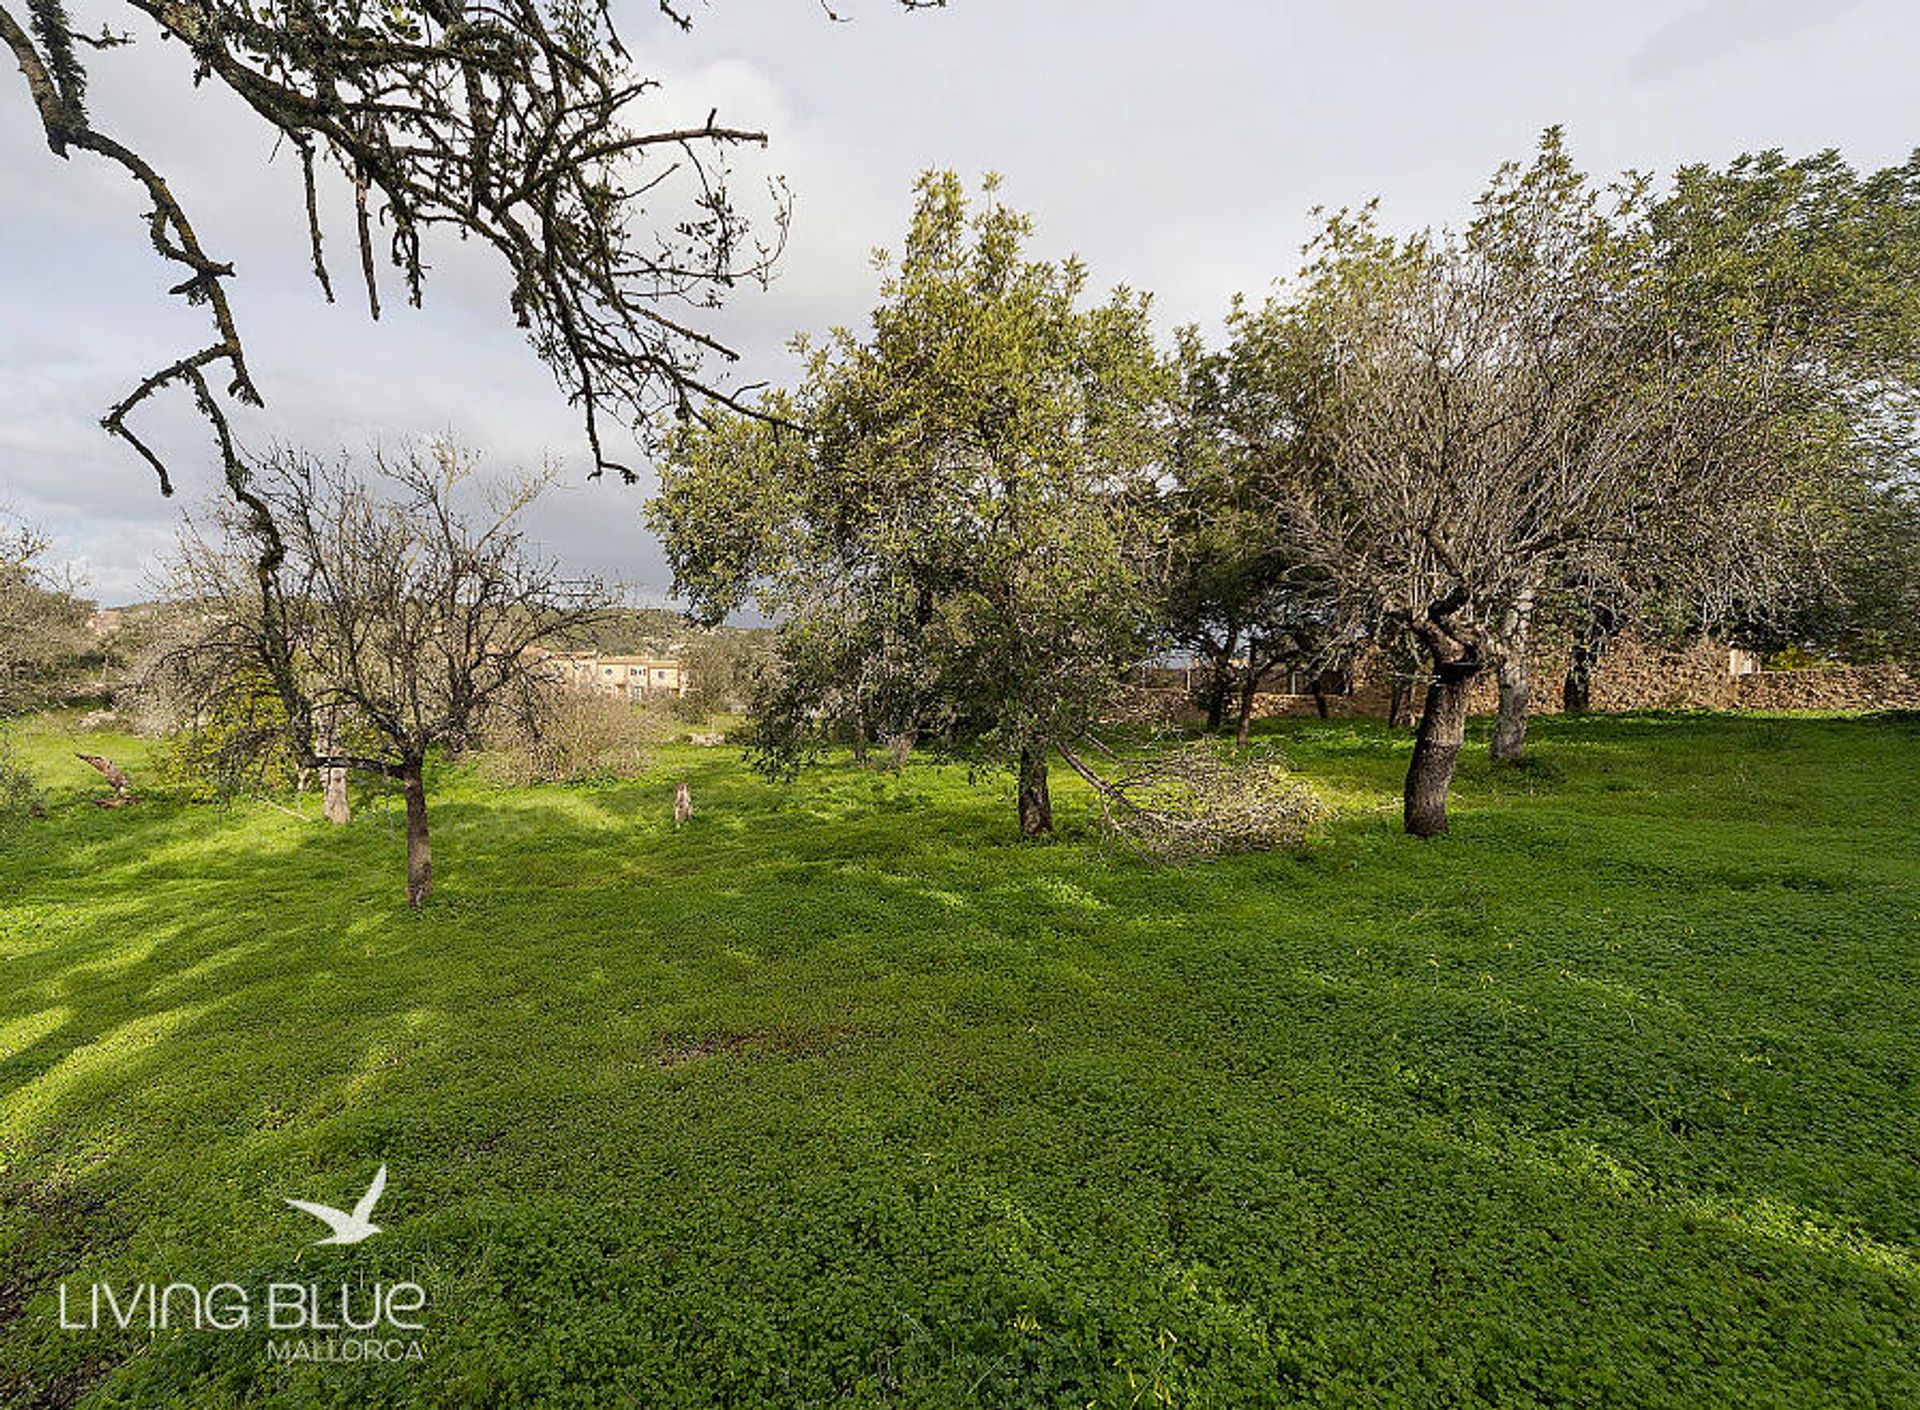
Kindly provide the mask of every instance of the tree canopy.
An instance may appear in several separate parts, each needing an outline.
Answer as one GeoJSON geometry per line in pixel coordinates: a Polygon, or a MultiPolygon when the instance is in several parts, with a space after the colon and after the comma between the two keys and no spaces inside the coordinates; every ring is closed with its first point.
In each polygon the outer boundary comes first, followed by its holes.
{"type": "Polygon", "coordinates": [[[1424,650],[1432,679],[1406,792],[1407,828],[1425,836],[1445,829],[1445,800],[1473,682],[1495,670],[1524,721],[1525,671],[1536,616],[1586,583],[1627,584],[1636,603],[1656,588],[1706,625],[1782,593],[1831,500],[1833,461],[1808,453],[1801,431],[1817,397],[1793,371],[1819,362],[1810,331],[1758,339],[1744,322],[1700,316],[1671,237],[1658,229],[1646,179],[1598,186],[1575,169],[1557,131],[1547,133],[1533,162],[1502,167],[1463,229],[1388,238],[1367,211],[1332,215],[1297,289],[1235,317],[1229,355],[1268,384],[1265,440],[1274,533],[1293,559],[1322,568],[1365,622],[1403,621],[1424,650]]]}
{"type": "Polygon", "coordinates": [[[999,201],[993,181],[971,202],[953,174],[926,175],[901,258],[881,260],[882,292],[866,338],[842,329],[810,354],[806,379],[793,393],[769,398],[764,409],[803,432],[738,418],[682,431],[650,515],[666,545],[678,589],[709,618],[750,603],[780,622],[775,658],[756,703],[761,759],[776,768],[803,754],[833,722],[884,735],[927,735],[1021,767],[1023,828],[1032,833],[1051,827],[1044,768],[1049,749],[1075,740],[1111,696],[1120,668],[1143,653],[1152,534],[1143,496],[1165,459],[1167,366],[1154,347],[1144,298],[1123,289],[1088,307],[1084,266],[1029,258],[1030,220],[999,201]]]}

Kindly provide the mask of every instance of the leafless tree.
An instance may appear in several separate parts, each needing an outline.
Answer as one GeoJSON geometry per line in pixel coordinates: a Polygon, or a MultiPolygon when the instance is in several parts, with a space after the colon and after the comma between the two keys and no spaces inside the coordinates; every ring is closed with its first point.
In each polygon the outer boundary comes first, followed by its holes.
{"type": "Polygon", "coordinates": [[[47,565],[49,541],[37,528],[0,509],[0,718],[44,705],[58,690],[60,681],[85,645],[89,605],[78,597],[71,579],[47,565]]]}
{"type": "MultiPolygon", "coordinates": [[[[124,0],[129,20],[142,17],[191,55],[196,80],[228,89],[299,157],[313,272],[326,299],[335,296],[322,238],[328,169],[351,195],[358,268],[371,314],[380,316],[379,256],[393,264],[409,301],[420,302],[428,268],[424,241],[437,229],[484,245],[511,273],[511,311],[581,411],[597,467],[619,468],[601,440],[605,412],[641,417],[700,398],[732,400],[700,371],[706,357],[733,355],[672,310],[713,305],[731,285],[764,277],[784,235],[788,204],[776,188],[769,231],[757,240],[727,190],[725,149],[766,143],[766,133],[721,125],[716,111],[699,124],[649,129],[636,117],[658,81],[633,72],[604,0],[499,0],[480,6],[437,0],[272,0],[263,7],[235,0],[124,0]]],[[[242,488],[246,464],[233,445],[227,406],[260,402],[226,286],[234,269],[205,248],[179,194],[131,141],[99,129],[89,115],[83,51],[133,43],[131,33],[80,31],[59,0],[24,0],[25,22],[0,5],[0,34],[18,62],[51,152],[64,158],[83,151],[123,168],[149,200],[148,233],[157,252],[182,272],[173,292],[209,310],[211,341],[152,371],[106,414],[104,425],[143,456],[170,492],[169,471],[129,419],[148,400],[171,387],[185,388],[212,427],[229,482],[242,488]]],[[[675,5],[661,3],[662,16],[683,29],[691,22],[675,5]]]]}
{"type": "Polygon", "coordinates": [[[1573,169],[1553,132],[1532,166],[1502,169],[1466,230],[1387,240],[1365,216],[1334,216],[1302,298],[1254,318],[1241,336],[1295,341],[1316,379],[1310,416],[1289,428],[1285,454],[1273,457],[1277,531],[1302,560],[1324,567],[1369,619],[1403,621],[1425,653],[1430,681],[1404,796],[1406,829],[1422,837],[1440,833],[1474,681],[1496,671],[1507,707],[1496,754],[1516,756],[1524,731],[1528,643],[1543,605],[1576,578],[1658,576],[1705,614],[1766,595],[1809,488],[1769,441],[1776,390],[1764,350],[1676,342],[1649,281],[1641,182],[1598,191],[1573,169]]]}
{"type": "Polygon", "coordinates": [[[178,591],[200,607],[204,619],[192,642],[169,656],[169,667],[203,703],[258,694],[264,677],[286,709],[280,725],[307,767],[360,769],[401,782],[407,803],[407,902],[419,906],[432,886],[424,766],[431,750],[469,747],[490,721],[510,716],[532,726],[551,691],[545,651],[589,626],[609,600],[604,590],[564,577],[526,544],[519,518],[552,477],[533,476],[493,490],[481,515],[471,518],[463,502],[479,490],[472,458],[443,445],[401,458],[375,457],[373,476],[363,476],[346,460],[326,462],[283,450],[252,467],[256,490],[278,527],[284,549],[265,588],[256,579],[261,544],[253,516],[223,504],[210,534],[189,528],[177,558],[178,591]]]}
{"type": "MultiPolygon", "coordinates": [[[[783,186],[773,183],[770,218],[756,234],[728,191],[727,152],[767,142],[765,132],[723,125],[713,110],[697,125],[647,123],[641,112],[660,82],[635,71],[604,0],[265,0],[122,0],[128,20],[150,23],[164,42],[181,44],[192,58],[194,84],[226,88],[298,157],[313,273],[325,298],[334,299],[323,230],[331,174],[351,197],[358,269],[371,315],[380,316],[379,244],[416,305],[429,273],[428,240],[436,231],[486,250],[510,275],[510,311],[581,413],[595,468],[635,478],[602,439],[608,414],[651,434],[662,413],[697,413],[705,402],[745,407],[702,369],[735,355],[699,327],[702,314],[741,281],[764,280],[784,241],[789,207],[783,186]]],[[[135,413],[165,391],[185,391],[209,426],[228,493],[250,522],[265,644],[279,682],[291,669],[286,609],[271,596],[289,550],[234,435],[232,407],[262,404],[227,288],[235,268],[209,251],[177,191],[132,138],[103,131],[89,115],[87,51],[134,43],[131,31],[80,29],[61,0],[0,0],[0,37],[16,59],[51,153],[65,159],[84,152],[123,169],[148,200],[147,231],[154,250],[182,276],[169,291],[208,311],[209,341],[153,369],[104,415],[103,426],[142,456],[170,495],[170,468],[134,425],[135,413]]],[[[692,16],[677,0],[656,0],[662,21],[685,31],[692,16]]],[[[909,10],[945,0],[899,0],[909,10]]]]}

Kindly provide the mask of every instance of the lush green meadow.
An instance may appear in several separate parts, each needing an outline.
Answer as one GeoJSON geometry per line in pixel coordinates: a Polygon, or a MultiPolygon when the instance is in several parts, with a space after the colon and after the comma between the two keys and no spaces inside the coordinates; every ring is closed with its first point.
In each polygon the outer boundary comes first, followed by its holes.
{"type": "MultiPolygon", "coordinates": [[[[649,779],[598,788],[495,789],[463,767],[437,780],[435,897],[420,915],[401,905],[399,809],[367,806],[343,833],[256,803],[227,811],[154,799],[109,812],[58,719],[33,726],[26,747],[54,791],[52,812],[0,846],[0,1403],[586,1405],[1920,1405],[1920,725],[1893,719],[1645,717],[1540,721],[1534,767],[1463,766],[1453,835],[1425,845],[1399,835],[1394,803],[1410,740],[1375,724],[1285,722],[1272,735],[1339,808],[1310,853],[1156,871],[1102,846],[1085,792],[1059,781],[1060,837],[1034,846],[1015,837],[1010,784],[920,762],[895,777],[838,761],[787,790],[753,778],[728,750],[669,746],[649,779]],[[263,1332],[63,1332],[59,1284],[418,1280],[432,1297],[417,1365],[270,1364],[263,1332]],[[373,1240],[336,1249],[283,1196],[350,1206],[382,1162],[391,1172],[373,1240]],[[686,777],[699,814],[675,831],[670,784],[686,777]]],[[[105,746],[140,778],[141,745],[111,738],[105,746]]]]}

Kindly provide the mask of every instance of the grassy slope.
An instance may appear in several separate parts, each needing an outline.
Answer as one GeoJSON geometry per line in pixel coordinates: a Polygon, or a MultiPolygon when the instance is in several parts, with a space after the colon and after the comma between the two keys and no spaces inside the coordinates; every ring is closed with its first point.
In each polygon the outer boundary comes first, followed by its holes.
{"type": "Polygon", "coordinates": [[[398,820],[369,810],[343,835],[262,808],[94,810],[52,735],[33,744],[62,801],[0,859],[0,1398],[92,1394],[96,1403],[929,1404],[1920,1404],[1920,1031],[1919,731],[1895,721],[1646,718],[1541,722],[1533,771],[1465,767],[1454,836],[1426,846],[1398,837],[1388,809],[1407,744],[1373,725],[1276,725],[1293,759],[1347,805],[1314,855],[1156,873],[1100,850],[1078,796],[1063,788],[1061,840],[1031,847],[1011,838],[1009,790],[925,765],[894,779],[836,766],[787,791],[752,780],[725,751],[669,750],[655,779],[615,789],[500,792],[451,776],[434,812],[440,889],[422,916],[398,906],[398,820]],[[267,1281],[347,1275],[424,1281],[433,1298],[425,1368],[270,1367],[247,1335],[73,1336],[52,1326],[58,1279],[267,1281]],[[382,1160],[393,1168],[379,1237],[354,1250],[301,1248],[319,1230],[279,1197],[350,1203],[382,1160]],[[669,826],[669,779],[690,776],[701,815],[680,833],[669,826]]]}

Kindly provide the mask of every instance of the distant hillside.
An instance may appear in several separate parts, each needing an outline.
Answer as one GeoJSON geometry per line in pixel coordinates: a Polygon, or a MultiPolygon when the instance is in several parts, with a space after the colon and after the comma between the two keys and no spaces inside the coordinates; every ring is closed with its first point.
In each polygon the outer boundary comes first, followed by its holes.
{"type": "Polygon", "coordinates": [[[662,655],[672,646],[682,641],[694,630],[682,615],[670,610],[654,608],[619,608],[612,611],[602,620],[583,630],[580,635],[585,638],[580,649],[597,651],[603,654],[636,655],[662,655]]]}
{"type": "Polygon", "coordinates": [[[770,634],[768,628],[727,626],[707,628],[692,624],[679,612],[657,608],[620,608],[612,611],[606,618],[581,632],[584,639],[578,649],[595,651],[608,655],[661,655],[674,654],[696,640],[717,635],[753,638],[770,634]]]}

